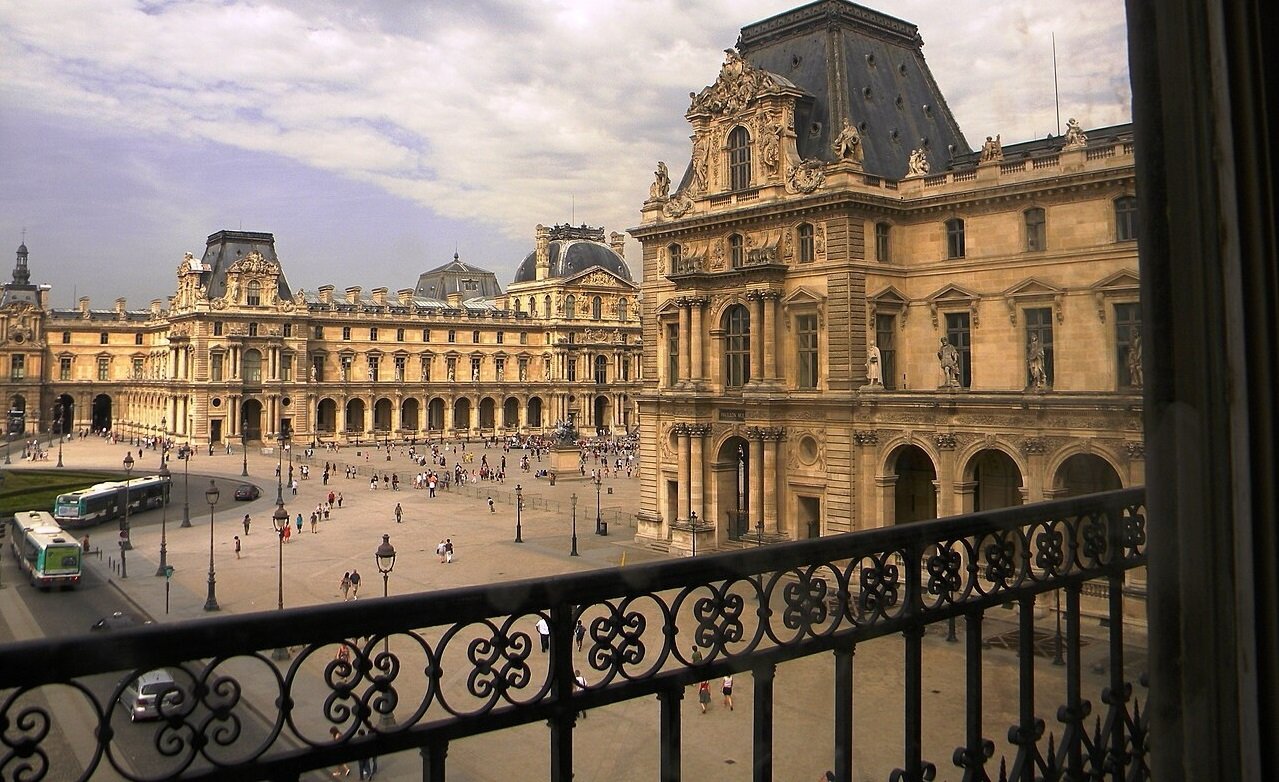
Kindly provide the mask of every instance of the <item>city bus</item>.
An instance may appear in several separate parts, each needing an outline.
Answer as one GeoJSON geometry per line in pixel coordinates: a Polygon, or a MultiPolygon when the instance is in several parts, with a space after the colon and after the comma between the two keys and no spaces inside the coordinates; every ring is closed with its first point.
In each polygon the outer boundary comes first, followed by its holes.
{"type": "Polygon", "coordinates": [[[145,476],[127,481],[116,481],[99,483],[87,488],[59,495],[54,503],[53,519],[64,528],[73,529],[88,527],[123,516],[123,498],[127,482],[129,513],[135,513],[167,504],[169,500],[171,479],[158,476],[145,476]]]}
{"type": "Polygon", "coordinates": [[[45,588],[55,586],[66,588],[74,587],[80,581],[82,548],[72,535],[65,532],[54,520],[50,513],[43,511],[26,511],[15,514],[10,535],[11,543],[15,558],[33,586],[45,588]]]}

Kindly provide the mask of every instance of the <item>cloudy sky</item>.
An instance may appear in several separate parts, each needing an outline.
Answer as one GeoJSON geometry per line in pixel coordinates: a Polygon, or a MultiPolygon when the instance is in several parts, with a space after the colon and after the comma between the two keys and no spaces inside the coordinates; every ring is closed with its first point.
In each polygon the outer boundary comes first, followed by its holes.
{"type": "MultiPolygon", "coordinates": [[[[677,179],[688,160],[687,94],[712,82],[740,27],[800,5],[794,0],[420,0],[0,0],[0,252],[11,253],[27,233],[33,281],[52,283],[54,306],[70,307],[78,294],[105,308],[122,295],[133,308],[173,292],[176,266],[184,251],[202,252],[206,235],[224,228],[272,232],[292,287],[411,287],[419,273],[459,253],[464,260],[495,271],[504,285],[531,246],[536,223],[584,222],[614,231],[636,225],[656,160],[667,160],[677,179]]],[[[1131,121],[1123,1],[868,0],[871,7],[919,25],[930,67],[971,146],[998,132],[1006,144],[1054,133],[1052,40],[1055,33],[1062,118],[1076,116],[1086,128],[1131,121]]],[[[630,241],[627,254],[637,274],[638,245],[630,241]]]]}

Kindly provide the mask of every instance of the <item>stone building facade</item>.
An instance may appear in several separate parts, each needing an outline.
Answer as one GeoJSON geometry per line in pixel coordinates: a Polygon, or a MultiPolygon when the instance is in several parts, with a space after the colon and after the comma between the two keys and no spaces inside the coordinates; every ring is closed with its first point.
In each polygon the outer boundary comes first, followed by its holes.
{"type": "Polygon", "coordinates": [[[290,287],[271,234],[222,230],[210,236],[201,258],[189,253],[177,264],[175,294],[142,310],[130,310],[122,298],[109,310],[92,308],[86,296],[73,311],[48,306],[49,286],[30,285],[27,246],[20,247],[12,282],[4,285],[0,309],[0,390],[10,406],[9,439],[90,428],[134,435],[166,435],[201,446],[231,441],[272,442],[283,433],[304,441],[370,442],[493,436],[550,431],[557,420],[573,418],[584,433],[621,434],[636,425],[640,370],[639,290],[621,256],[620,242],[605,244],[601,229],[538,226],[537,241],[551,250],[563,240],[590,246],[588,262],[536,269],[505,293],[493,273],[454,259],[420,275],[416,286],[395,291],[322,285],[312,292],[290,287]],[[525,306],[525,294],[550,305],[525,306]]]}
{"type": "Polygon", "coordinates": [[[745,27],[713,84],[692,95],[690,162],[677,185],[661,163],[633,234],[643,245],[644,390],[640,398],[643,489],[638,538],[674,550],[721,546],[825,535],[1144,483],[1133,143],[1130,125],[1084,131],[1072,119],[1063,135],[1004,146],[997,135],[971,151],[925,64],[915,26],[842,0],[827,0],[745,27]]]}

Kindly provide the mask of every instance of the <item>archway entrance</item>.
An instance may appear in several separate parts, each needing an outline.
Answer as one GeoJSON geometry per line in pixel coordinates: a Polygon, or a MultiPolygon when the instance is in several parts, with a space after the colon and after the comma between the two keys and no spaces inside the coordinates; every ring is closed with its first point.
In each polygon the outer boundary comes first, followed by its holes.
{"type": "Polygon", "coordinates": [[[503,407],[503,426],[509,428],[517,428],[519,425],[519,417],[518,413],[519,407],[519,403],[516,398],[512,397],[505,400],[503,407]]]}
{"type": "Polygon", "coordinates": [[[64,434],[75,429],[75,410],[73,397],[67,394],[63,394],[56,399],[53,412],[52,431],[57,434],[64,434]]]}
{"type": "Polygon", "coordinates": [[[530,427],[539,428],[543,426],[542,413],[543,406],[542,401],[539,397],[533,397],[528,401],[527,425],[530,427]]]}
{"type": "Polygon", "coordinates": [[[91,429],[95,431],[110,431],[112,427],[112,400],[107,394],[100,394],[93,399],[91,410],[91,429]]]}
{"type": "Polygon", "coordinates": [[[894,487],[894,523],[900,524],[936,518],[937,508],[935,483],[937,478],[935,468],[928,454],[916,445],[906,445],[897,450],[894,465],[896,479],[894,487]]]}
{"type": "Polygon", "coordinates": [[[443,399],[437,397],[430,400],[427,407],[427,429],[433,431],[442,431],[445,427],[445,408],[443,399]]]}
{"type": "Polygon", "coordinates": [[[331,433],[336,432],[336,418],[337,408],[336,403],[333,399],[327,398],[320,401],[317,407],[316,426],[317,431],[331,433]]]}
{"type": "Polygon", "coordinates": [[[453,427],[456,429],[469,430],[470,425],[471,403],[469,399],[465,398],[459,398],[454,405],[453,427]]]}
{"type": "Polygon", "coordinates": [[[375,430],[381,432],[389,432],[392,427],[392,404],[390,399],[386,398],[380,398],[374,404],[373,425],[375,430]]]}
{"type": "Polygon", "coordinates": [[[1018,506],[1022,504],[1022,477],[1016,463],[1003,451],[991,449],[982,451],[973,458],[971,478],[974,483],[973,496],[973,511],[993,510],[1000,508],[1018,506]]]}
{"type": "Polygon", "coordinates": [[[22,395],[15,395],[11,400],[8,407],[7,424],[6,433],[10,439],[21,437],[25,434],[26,418],[26,401],[22,395]]]}
{"type": "Polygon", "coordinates": [[[417,399],[413,398],[408,398],[402,403],[401,414],[401,428],[411,432],[416,432],[419,428],[419,403],[417,399]]]}
{"type": "Polygon", "coordinates": [[[1064,461],[1058,469],[1054,478],[1054,498],[1062,498],[1120,489],[1123,483],[1114,468],[1102,457],[1092,454],[1075,454],[1064,461]]]}
{"type": "Polygon", "coordinates": [[[496,425],[496,403],[491,397],[485,397],[480,401],[479,408],[479,425],[481,429],[488,430],[494,429],[496,425]]]}
{"type": "Polygon", "coordinates": [[[347,435],[355,434],[357,437],[365,432],[365,405],[362,399],[357,398],[349,400],[346,406],[345,425],[347,435]]]}
{"type": "Polygon", "coordinates": [[[594,424],[597,435],[602,436],[607,434],[611,430],[610,421],[611,404],[607,396],[601,395],[595,398],[593,407],[594,409],[594,424]]]}
{"type": "Polygon", "coordinates": [[[262,403],[255,399],[248,399],[243,402],[241,410],[242,434],[246,441],[261,441],[263,433],[263,410],[262,403]]]}
{"type": "Polygon", "coordinates": [[[720,447],[713,470],[716,477],[717,505],[726,524],[728,537],[733,540],[743,539],[750,531],[750,450],[748,441],[740,437],[731,437],[720,447]]]}

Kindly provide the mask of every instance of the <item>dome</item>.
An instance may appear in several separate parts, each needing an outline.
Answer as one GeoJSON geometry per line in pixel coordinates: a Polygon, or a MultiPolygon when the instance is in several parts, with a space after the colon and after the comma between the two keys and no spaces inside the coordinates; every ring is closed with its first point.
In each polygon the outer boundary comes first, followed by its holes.
{"type": "MultiPolygon", "coordinates": [[[[610,272],[629,282],[634,282],[631,273],[624,259],[603,241],[603,229],[570,229],[566,226],[556,226],[552,231],[548,248],[549,266],[548,278],[565,278],[574,276],[591,268],[598,267],[610,272]]],[[[515,283],[536,281],[536,250],[528,254],[517,269],[514,279],[515,283]]]]}

